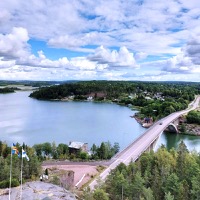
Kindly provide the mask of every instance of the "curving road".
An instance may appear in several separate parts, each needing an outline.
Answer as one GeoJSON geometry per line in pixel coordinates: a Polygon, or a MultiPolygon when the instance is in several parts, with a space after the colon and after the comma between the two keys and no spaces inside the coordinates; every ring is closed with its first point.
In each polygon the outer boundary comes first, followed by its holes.
{"type": "MultiPolygon", "coordinates": [[[[150,147],[150,146],[159,136],[168,126],[168,125],[180,116],[187,113],[192,110],[196,109],[199,105],[200,100],[200,96],[197,96],[195,100],[191,103],[190,103],[189,107],[185,110],[173,113],[162,119],[158,121],[152,126],[143,134],[125,149],[118,154],[114,157],[112,158],[112,162],[108,167],[107,169],[103,171],[100,175],[100,180],[105,180],[106,178],[109,174],[112,169],[113,169],[122,162],[127,165],[132,161],[133,161],[137,160],[144,151],[150,147]]],[[[93,190],[97,184],[97,180],[95,180],[89,184],[90,189],[93,190]]]]}

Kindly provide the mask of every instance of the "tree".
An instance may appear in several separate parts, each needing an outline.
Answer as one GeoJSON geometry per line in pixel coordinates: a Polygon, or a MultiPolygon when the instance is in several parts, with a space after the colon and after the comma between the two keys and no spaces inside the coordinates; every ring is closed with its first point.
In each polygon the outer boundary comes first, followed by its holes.
{"type": "Polygon", "coordinates": [[[87,160],[88,158],[88,154],[85,152],[80,152],[80,158],[83,160],[87,160]]]}
{"type": "Polygon", "coordinates": [[[181,181],[185,179],[187,166],[186,165],[186,159],[185,159],[188,154],[189,151],[188,150],[186,146],[182,140],[178,147],[178,148],[177,152],[178,150],[177,165],[177,174],[181,181]]]}
{"type": "Polygon", "coordinates": [[[142,177],[140,172],[136,172],[136,173],[133,180],[131,187],[132,191],[132,198],[134,199],[138,199],[140,198],[143,191],[144,183],[144,179],[142,177]]]}
{"type": "Polygon", "coordinates": [[[169,192],[167,193],[165,193],[165,200],[174,200],[174,196],[169,192]]]}
{"type": "Polygon", "coordinates": [[[179,180],[178,176],[174,173],[172,173],[167,177],[164,188],[165,193],[166,193],[170,192],[175,198],[177,196],[179,189],[179,180]]]}
{"type": "Polygon", "coordinates": [[[50,143],[48,142],[42,144],[42,149],[44,153],[46,156],[50,156],[52,152],[52,147],[50,143]]]}
{"type": "Polygon", "coordinates": [[[97,147],[94,143],[91,148],[92,153],[94,156],[97,152],[97,147]]]}
{"type": "Polygon", "coordinates": [[[106,146],[104,142],[102,142],[99,149],[98,150],[98,155],[100,159],[107,159],[108,153],[107,155],[106,146]]]}
{"type": "Polygon", "coordinates": [[[147,200],[154,200],[153,191],[152,192],[151,188],[145,188],[144,186],[143,191],[143,193],[142,191],[144,199],[147,200]]]}
{"type": "Polygon", "coordinates": [[[180,183],[179,187],[177,199],[180,200],[189,200],[190,198],[189,197],[190,189],[189,191],[189,186],[186,180],[184,180],[180,183]]]}
{"type": "Polygon", "coordinates": [[[37,156],[40,157],[42,156],[42,144],[36,144],[32,147],[35,149],[36,153],[37,156]]]}
{"type": "Polygon", "coordinates": [[[61,143],[57,146],[57,149],[56,150],[59,158],[67,158],[69,154],[69,150],[68,145],[61,143]]]}
{"type": "Polygon", "coordinates": [[[100,189],[96,189],[93,194],[93,199],[96,200],[109,200],[108,195],[103,191],[105,190],[100,189]]]}
{"type": "Polygon", "coordinates": [[[152,185],[151,189],[152,188],[155,199],[158,200],[163,199],[163,195],[162,184],[161,178],[162,179],[160,175],[157,167],[155,165],[155,168],[153,170],[153,180],[152,185]]]}
{"type": "Polygon", "coordinates": [[[115,154],[117,154],[119,152],[120,148],[119,143],[115,142],[113,147],[114,153],[115,154]]]}
{"type": "Polygon", "coordinates": [[[190,123],[195,123],[200,124],[200,112],[198,111],[190,111],[186,117],[186,118],[189,124],[190,123]]]}
{"type": "Polygon", "coordinates": [[[192,178],[192,186],[191,193],[192,199],[196,199],[194,200],[199,199],[200,199],[200,180],[199,182],[200,178],[200,174],[199,172],[198,176],[192,178]]]}
{"type": "Polygon", "coordinates": [[[180,127],[180,129],[179,129],[182,134],[185,134],[186,132],[186,128],[185,124],[181,124],[180,127]]]}
{"type": "Polygon", "coordinates": [[[54,141],[52,144],[52,157],[55,159],[59,158],[58,157],[57,149],[56,144],[54,141]]]}

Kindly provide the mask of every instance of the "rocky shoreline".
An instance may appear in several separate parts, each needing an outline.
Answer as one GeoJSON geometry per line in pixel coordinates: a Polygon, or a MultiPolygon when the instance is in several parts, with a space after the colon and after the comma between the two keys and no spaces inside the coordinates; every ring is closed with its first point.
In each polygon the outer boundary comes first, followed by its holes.
{"type": "MultiPolygon", "coordinates": [[[[185,122],[184,124],[186,129],[187,130],[183,133],[180,134],[183,134],[192,135],[196,136],[200,136],[200,125],[196,124],[189,124],[185,122]]],[[[130,116],[130,117],[135,119],[139,124],[145,128],[149,128],[152,124],[153,126],[153,123],[147,124],[147,126],[145,126],[144,121],[144,120],[134,115],[132,116],[130,116]]],[[[180,125],[179,126],[180,128],[180,125]]]]}
{"type": "Polygon", "coordinates": [[[145,123],[143,119],[140,118],[135,115],[131,116],[130,117],[135,119],[142,127],[147,128],[148,128],[153,125],[153,122],[147,123],[145,123]]]}
{"type": "Polygon", "coordinates": [[[197,136],[200,136],[200,125],[196,124],[185,124],[186,131],[187,132],[183,134],[185,134],[197,136]]]}

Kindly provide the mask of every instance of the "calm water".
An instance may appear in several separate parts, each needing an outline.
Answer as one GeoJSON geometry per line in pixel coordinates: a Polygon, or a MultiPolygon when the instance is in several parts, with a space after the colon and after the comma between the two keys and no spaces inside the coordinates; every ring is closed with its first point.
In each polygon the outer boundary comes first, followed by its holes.
{"type": "MultiPolygon", "coordinates": [[[[26,143],[29,145],[33,145],[37,143],[50,142],[56,141],[56,144],[63,143],[69,143],[69,141],[74,141],[87,142],[90,146],[94,143],[98,145],[103,141],[110,141],[111,143],[118,142],[122,150],[124,148],[145,131],[133,118],[129,117],[135,113],[126,107],[113,104],[86,102],[61,102],[39,101],[28,97],[31,92],[16,92],[18,93],[4,94],[0,94],[0,140],[5,141],[9,144],[13,142],[26,143]]],[[[191,150],[195,148],[196,150],[200,151],[200,137],[188,136],[183,136],[172,134],[162,134],[158,143],[158,147],[162,143],[169,147],[175,146],[183,139],[191,150]]]]}

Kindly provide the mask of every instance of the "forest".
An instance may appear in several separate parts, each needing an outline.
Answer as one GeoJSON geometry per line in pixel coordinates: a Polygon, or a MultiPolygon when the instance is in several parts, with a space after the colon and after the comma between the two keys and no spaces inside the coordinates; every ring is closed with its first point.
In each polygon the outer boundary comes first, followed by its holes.
{"type": "Polygon", "coordinates": [[[196,152],[189,152],[185,144],[181,142],[177,150],[173,149],[169,151],[163,146],[156,152],[152,152],[154,151],[143,153],[137,162],[131,163],[127,166],[122,163],[116,168],[112,170],[105,183],[104,184],[100,179],[97,189],[93,192],[85,190],[83,195],[85,200],[122,200],[120,199],[129,200],[191,200],[195,200],[200,199],[200,154],[196,152]]]}
{"type": "Polygon", "coordinates": [[[192,100],[194,100],[196,94],[200,94],[200,83],[173,82],[155,82],[123,81],[81,81],[79,82],[69,83],[47,87],[42,88],[30,94],[30,97],[38,99],[47,100],[61,100],[66,99],[83,101],[88,99],[88,97],[92,97],[93,101],[113,102],[131,107],[136,107],[140,111],[139,115],[142,119],[147,116],[151,117],[155,120],[163,117],[168,115],[173,112],[185,109],[192,100]]]}
{"type": "MultiPolygon", "coordinates": [[[[152,151],[143,153],[139,159],[135,162],[132,162],[127,166],[122,163],[118,165],[118,167],[112,170],[105,182],[98,180],[97,188],[92,192],[87,188],[83,191],[81,199],[90,200],[130,200],[134,199],[141,200],[175,200],[173,199],[182,200],[195,200],[200,198],[200,154],[194,151],[193,152],[189,152],[186,145],[181,141],[176,151],[173,147],[169,152],[163,145],[156,152],[152,151]]],[[[47,159],[52,159],[53,153],[53,148],[54,146],[58,156],[68,155],[68,146],[63,144],[58,145],[47,143],[39,144],[41,148],[39,151],[36,147],[37,145],[30,147],[24,144],[21,145],[17,142],[16,147],[20,152],[22,148],[25,149],[30,159],[29,161],[24,158],[23,167],[23,181],[32,181],[37,180],[41,174],[41,161],[47,159]]],[[[9,187],[10,164],[11,160],[11,148],[7,144],[0,141],[0,188],[4,188],[9,187]]],[[[21,158],[15,153],[12,157],[12,186],[18,186],[20,183],[19,177],[20,173],[21,158]]],[[[98,147],[92,146],[91,150],[94,151],[94,155],[104,148],[107,144],[102,144],[98,147]]],[[[102,157],[109,154],[102,150],[101,159],[106,159],[102,157]]],[[[116,150],[118,149],[118,145],[116,145],[116,150]]]]}

